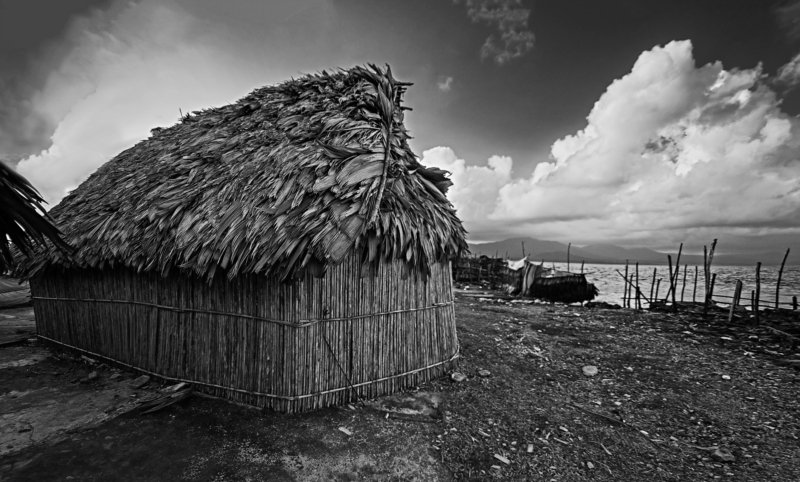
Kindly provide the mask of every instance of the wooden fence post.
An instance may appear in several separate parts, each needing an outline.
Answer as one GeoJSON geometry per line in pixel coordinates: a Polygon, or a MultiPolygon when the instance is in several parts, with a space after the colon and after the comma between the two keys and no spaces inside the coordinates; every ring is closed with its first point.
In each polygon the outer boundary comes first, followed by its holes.
{"type": "Polygon", "coordinates": [[[672,264],[672,259],[671,255],[667,254],[668,262],[668,272],[670,285],[667,292],[665,296],[665,303],[670,300],[669,299],[672,288],[673,273],[672,264]]]}
{"type": "Polygon", "coordinates": [[[653,301],[655,300],[654,295],[654,290],[656,282],[657,268],[654,267],[652,280],[651,285],[650,296],[648,301],[649,305],[652,305],[653,301]]]}
{"type": "Polygon", "coordinates": [[[636,289],[635,296],[635,306],[637,310],[641,310],[641,303],[639,285],[639,263],[637,260],[635,271],[635,291],[636,289]]]}
{"type": "Polygon", "coordinates": [[[704,244],[704,297],[707,297],[709,283],[708,276],[708,257],[707,248],[704,244]]]}
{"type": "Polygon", "coordinates": [[[716,277],[716,273],[713,273],[712,275],[708,293],[705,301],[704,308],[704,315],[707,314],[708,308],[710,304],[713,300],[713,293],[716,277]]]}
{"type": "Polygon", "coordinates": [[[659,287],[660,289],[661,278],[659,278],[656,283],[655,296],[654,301],[656,301],[658,297],[659,287]]]}
{"type": "Polygon", "coordinates": [[[695,303],[696,301],[697,282],[698,278],[698,267],[699,266],[695,265],[695,269],[694,284],[692,302],[695,303]]]}
{"type": "Polygon", "coordinates": [[[623,308],[627,308],[628,306],[629,281],[628,277],[629,267],[629,263],[627,259],[626,260],[624,278],[626,282],[623,288],[623,308]]]}
{"type": "Polygon", "coordinates": [[[676,290],[677,288],[677,280],[679,273],[679,268],[682,251],[683,245],[683,243],[680,244],[675,264],[675,273],[674,288],[672,289],[676,290]]]}
{"type": "Polygon", "coordinates": [[[738,306],[741,295],[743,285],[741,280],[737,280],[734,294],[729,313],[728,320],[729,324],[732,321],[735,310],[738,306]]]}
{"type": "Polygon", "coordinates": [[[756,269],[756,279],[755,302],[755,316],[756,324],[760,324],[759,313],[760,296],[761,286],[761,278],[760,274],[761,266],[761,262],[757,262],[756,269]]]}
{"type": "Polygon", "coordinates": [[[783,270],[790,251],[791,250],[787,248],[786,252],[783,258],[779,271],[777,281],[776,291],[775,304],[775,310],[779,310],[779,304],[780,288],[783,270]]]}
{"type": "Polygon", "coordinates": [[[567,270],[569,273],[570,269],[570,257],[571,243],[572,242],[568,243],[567,258],[567,270]]]}
{"type": "Polygon", "coordinates": [[[686,264],[684,268],[684,273],[682,289],[681,296],[681,301],[683,304],[684,300],[684,295],[686,287],[686,281],[688,268],[688,264],[686,264]]]}

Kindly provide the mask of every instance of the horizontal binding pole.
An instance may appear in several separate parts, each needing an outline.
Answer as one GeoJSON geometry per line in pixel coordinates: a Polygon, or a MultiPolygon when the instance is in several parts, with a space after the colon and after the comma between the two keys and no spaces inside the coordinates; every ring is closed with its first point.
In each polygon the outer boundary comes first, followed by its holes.
{"type": "Polygon", "coordinates": [[[358,315],[347,317],[316,319],[299,320],[298,322],[292,322],[285,320],[273,319],[238,313],[223,312],[211,310],[205,310],[190,308],[177,307],[132,300],[98,299],[70,298],[54,297],[32,296],[32,300],[51,301],[85,302],[102,303],[129,304],[153,307],[158,309],[172,311],[182,313],[193,313],[235,317],[280,324],[297,327],[304,327],[325,322],[343,321],[396,314],[422,311],[439,308],[452,305],[453,301],[438,303],[425,307],[358,315]]]}
{"type": "Polygon", "coordinates": [[[288,396],[256,392],[204,382],[167,376],[145,369],[87,350],[67,344],[37,333],[37,337],[56,344],[120,365],[169,381],[180,382],[242,393],[244,394],[291,401],[314,397],[346,390],[351,390],[355,388],[385,381],[410,375],[442,365],[451,362],[460,357],[460,347],[456,346],[456,351],[449,359],[439,362],[427,366],[402,373],[360,383],[323,391],[303,395],[293,396],[288,396]]]}

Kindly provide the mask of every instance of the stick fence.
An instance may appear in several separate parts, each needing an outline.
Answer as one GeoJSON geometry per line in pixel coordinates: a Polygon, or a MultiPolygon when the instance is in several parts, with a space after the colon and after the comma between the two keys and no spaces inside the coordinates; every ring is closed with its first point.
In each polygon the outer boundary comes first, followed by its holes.
{"type": "Polygon", "coordinates": [[[192,276],[139,273],[126,269],[53,271],[31,281],[38,332],[43,339],[80,350],[165,379],[189,382],[208,394],[247,404],[288,412],[305,411],[385,394],[416,386],[450,370],[458,353],[449,262],[434,264],[427,280],[415,275],[400,261],[381,263],[373,273],[363,276],[360,261],[352,258],[329,270],[321,279],[309,275],[298,281],[286,284],[262,277],[215,278],[211,284],[192,276]]]}

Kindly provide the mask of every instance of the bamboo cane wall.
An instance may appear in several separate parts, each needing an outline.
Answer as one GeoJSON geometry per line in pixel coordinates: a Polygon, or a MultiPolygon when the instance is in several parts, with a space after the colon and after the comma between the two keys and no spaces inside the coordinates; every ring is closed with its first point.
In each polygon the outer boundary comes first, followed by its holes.
{"type": "Polygon", "coordinates": [[[448,371],[458,353],[449,262],[434,264],[427,280],[415,276],[399,261],[381,263],[372,275],[362,275],[361,263],[350,257],[318,279],[311,276],[289,284],[262,277],[216,278],[211,284],[186,275],[161,276],[124,269],[51,271],[31,281],[38,333],[43,338],[97,355],[167,379],[193,382],[198,390],[240,402],[287,412],[304,411],[390,393],[421,384],[448,371]]]}

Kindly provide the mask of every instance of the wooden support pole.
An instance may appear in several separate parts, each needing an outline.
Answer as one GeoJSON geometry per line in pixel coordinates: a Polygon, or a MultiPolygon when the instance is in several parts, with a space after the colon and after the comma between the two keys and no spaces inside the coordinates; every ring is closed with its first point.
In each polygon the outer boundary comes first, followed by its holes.
{"type": "MultiPolygon", "coordinates": [[[[639,287],[637,286],[631,286],[631,290],[632,289],[636,291],[638,296],[643,299],[647,299],[641,291],[639,287]]],[[[632,281],[630,280],[625,279],[623,273],[618,270],[614,270],[622,277],[626,284],[632,284],[632,281]]],[[[652,301],[648,300],[649,304],[652,301]]]]}
{"type": "Polygon", "coordinates": [[[654,297],[654,290],[656,282],[657,268],[654,267],[653,272],[652,282],[651,283],[650,296],[648,302],[651,306],[655,298],[654,297]]]}
{"type": "Polygon", "coordinates": [[[796,294],[792,299],[792,306],[794,311],[797,311],[798,307],[798,302],[796,294]]]}
{"type": "Polygon", "coordinates": [[[790,250],[788,247],[783,258],[779,271],[777,281],[776,289],[775,306],[775,310],[779,310],[780,288],[782,278],[782,275],[786,261],[788,257],[790,250]]]}
{"type": "Polygon", "coordinates": [[[732,322],[734,313],[739,303],[740,298],[743,285],[741,280],[737,280],[734,294],[733,299],[731,303],[730,308],[728,319],[728,323],[732,322]]]}
{"type": "Polygon", "coordinates": [[[655,296],[654,301],[658,299],[658,293],[660,288],[661,278],[659,278],[656,283],[655,296]]]}
{"type": "Polygon", "coordinates": [[[716,245],[718,240],[715,238],[712,243],[709,251],[708,260],[708,265],[709,271],[710,271],[713,261],[714,254],[716,245]]]}
{"type": "Polygon", "coordinates": [[[751,290],[751,311],[756,320],[756,324],[757,322],[757,318],[755,302],[755,290],[751,290]]]}
{"type": "Polygon", "coordinates": [[[672,284],[673,284],[673,293],[674,295],[677,289],[677,280],[679,273],[679,269],[680,261],[682,253],[683,243],[681,243],[678,252],[675,264],[675,278],[672,284]]]}
{"type": "Polygon", "coordinates": [[[584,272],[584,261],[586,260],[582,260],[581,265],[581,274],[585,273],[584,272]]]}
{"type": "Polygon", "coordinates": [[[522,251],[522,257],[525,258],[526,258],[526,254],[525,250],[524,241],[521,241],[522,251]]]}
{"type": "Polygon", "coordinates": [[[694,286],[693,291],[692,302],[695,303],[696,301],[697,282],[698,280],[698,269],[697,265],[695,265],[694,286]]]}
{"type": "Polygon", "coordinates": [[[709,286],[709,290],[706,297],[704,305],[704,315],[706,315],[710,304],[713,302],[713,294],[714,286],[716,278],[716,273],[713,273],[711,279],[709,286]]]}
{"type": "Polygon", "coordinates": [[[704,244],[704,297],[707,297],[708,288],[709,284],[708,273],[708,255],[707,248],[704,244]]]}
{"type": "Polygon", "coordinates": [[[626,259],[624,275],[624,278],[626,282],[625,286],[623,288],[623,301],[622,305],[624,309],[628,307],[629,280],[628,276],[629,270],[629,263],[627,259],[626,259]]]}
{"type": "Polygon", "coordinates": [[[760,275],[761,267],[762,262],[757,262],[756,269],[756,278],[755,301],[755,318],[756,324],[760,324],[759,313],[760,296],[761,286],[761,273],[760,275]]]}
{"type": "Polygon", "coordinates": [[[571,243],[572,242],[568,243],[567,256],[567,270],[569,273],[570,269],[570,257],[571,243]]]}
{"type": "Polygon", "coordinates": [[[686,281],[688,268],[688,264],[686,264],[684,268],[684,272],[682,289],[681,296],[681,302],[685,301],[684,300],[684,295],[686,287],[686,281]]]}
{"type": "Polygon", "coordinates": [[[672,264],[672,259],[671,255],[667,255],[668,261],[669,278],[670,284],[668,291],[665,297],[665,304],[669,301],[670,294],[673,294],[673,308],[674,306],[674,300],[673,282],[674,276],[672,264]]]}
{"type": "Polygon", "coordinates": [[[641,310],[641,300],[639,286],[639,263],[637,260],[635,267],[635,292],[636,290],[635,299],[635,307],[637,310],[641,310]]]}

